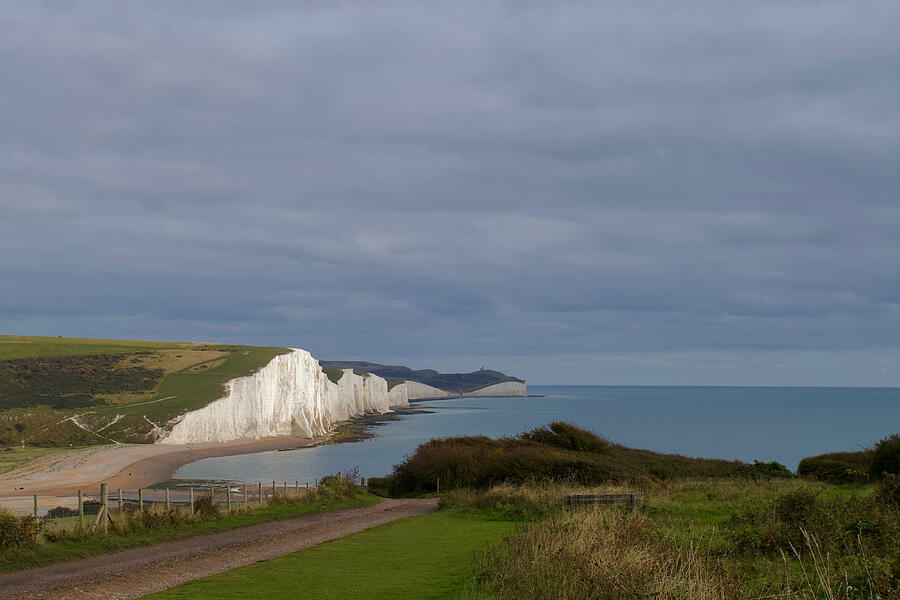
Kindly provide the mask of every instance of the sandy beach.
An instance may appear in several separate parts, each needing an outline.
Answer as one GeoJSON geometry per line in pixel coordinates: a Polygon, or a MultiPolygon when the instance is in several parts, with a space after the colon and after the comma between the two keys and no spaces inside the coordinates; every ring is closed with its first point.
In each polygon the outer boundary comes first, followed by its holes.
{"type": "Polygon", "coordinates": [[[321,439],[286,437],[273,437],[229,442],[176,445],[154,444],[125,444],[75,450],[36,460],[20,468],[0,475],[0,507],[20,512],[32,508],[34,494],[38,495],[40,508],[69,505],[79,489],[89,494],[96,494],[101,482],[109,483],[110,489],[137,490],[168,479],[183,465],[206,458],[303,447],[318,443],[321,439]]]}

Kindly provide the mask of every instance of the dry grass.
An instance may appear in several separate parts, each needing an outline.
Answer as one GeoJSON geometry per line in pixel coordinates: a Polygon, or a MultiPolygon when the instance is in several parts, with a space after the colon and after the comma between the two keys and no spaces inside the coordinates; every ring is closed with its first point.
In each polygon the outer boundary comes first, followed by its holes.
{"type": "MultiPolygon", "coordinates": [[[[184,370],[191,372],[200,372],[211,369],[224,363],[224,357],[230,353],[222,351],[181,348],[170,350],[161,350],[137,354],[124,355],[115,368],[140,367],[150,369],[161,369],[165,375],[184,370]]],[[[129,392],[110,394],[97,394],[96,397],[110,405],[127,405],[151,400],[157,394],[158,386],[150,390],[135,393],[129,392]]]]}
{"type": "Polygon", "coordinates": [[[645,505],[634,513],[622,507],[563,508],[562,496],[575,493],[610,493],[636,491],[628,486],[585,487],[544,482],[521,485],[499,485],[486,490],[454,490],[443,495],[444,504],[463,511],[482,512],[529,523],[480,558],[468,598],[534,598],[582,600],[669,598],[674,599],[882,600],[900,599],[900,561],[897,550],[897,511],[869,489],[843,488],[808,481],[775,479],[767,481],[735,480],[677,481],[643,487],[645,505]]]}
{"type": "Polygon", "coordinates": [[[542,518],[560,511],[563,506],[563,498],[568,495],[582,494],[626,493],[635,491],[633,487],[622,485],[610,485],[586,487],[569,482],[557,483],[542,481],[536,481],[523,484],[507,483],[496,485],[485,491],[475,490],[468,488],[452,490],[441,495],[442,505],[466,512],[477,512],[490,511],[509,518],[529,520],[542,518]]]}
{"type": "Polygon", "coordinates": [[[659,537],[649,517],[639,512],[595,508],[563,512],[541,523],[527,527],[505,541],[501,548],[486,553],[478,568],[480,585],[470,591],[467,597],[473,599],[490,598],[501,599],[536,598],[609,600],[657,598],[692,600],[740,599],[739,584],[728,576],[720,564],[703,549],[702,540],[685,550],[675,549],[659,537]]]}

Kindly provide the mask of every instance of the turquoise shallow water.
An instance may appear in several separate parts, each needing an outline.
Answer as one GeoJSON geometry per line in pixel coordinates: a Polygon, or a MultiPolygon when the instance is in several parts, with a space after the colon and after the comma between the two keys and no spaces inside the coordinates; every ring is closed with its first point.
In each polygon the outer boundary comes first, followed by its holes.
{"type": "Polygon", "coordinates": [[[416,403],[432,413],[415,415],[377,427],[375,438],[361,442],[279,452],[271,452],[207,459],[184,466],[174,475],[179,478],[215,478],[251,481],[282,480],[308,482],[323,475],[358,467],[362,476],[383,476],[422,442],[435,437],[481,434],[491,436],[510,435],[560,419],[598,432],[612,440],[635,447],[686,455],[745,460],[776,460],[794,470],[802,457],[825,452],[854,450],[900,430],[900,388],[665,387],[555,386],[529,386],[529,392],[543,397],[515,398],[467,398],[416,403]]]}

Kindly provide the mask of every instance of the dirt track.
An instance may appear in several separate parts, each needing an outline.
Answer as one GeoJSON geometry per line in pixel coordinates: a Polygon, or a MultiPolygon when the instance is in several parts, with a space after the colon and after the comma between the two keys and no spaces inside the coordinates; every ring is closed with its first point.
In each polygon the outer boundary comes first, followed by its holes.
{"type": "Polygon", "coordinates": [[[188,581],[297,551],[391,521],[437,510],[437,499],[415,500],[393,500],[387,499],[375,506],[300,517],[256,525],[219,533],[145,547],[18,572],[0,575],[0,598],[59,600],[66,599],[118,599],[135,598],[172,587],[188,581]]]}

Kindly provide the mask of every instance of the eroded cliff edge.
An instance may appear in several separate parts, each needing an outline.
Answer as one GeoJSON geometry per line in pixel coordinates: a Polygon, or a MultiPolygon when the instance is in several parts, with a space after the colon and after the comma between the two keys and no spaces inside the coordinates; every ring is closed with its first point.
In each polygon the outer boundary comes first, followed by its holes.
{"type": "Polygon", "coordinates": [[[373,374],[358,375],[348,368],[336,383],[327,377],[316,360],[304,349],[292,349],[290,353],[278,356],[254,374],[228,381],[225,396],[201,408],[181,415],[168,432],[162,432],[158,443],[177,444],[226,441],[290,435],[302,437],[316,437],[326,435],[334,424],[367,413],[386,413],[393,406],[408,406],[408,395],[404,384],[396,385],[389,391],[387,380],[373,374]]]}

